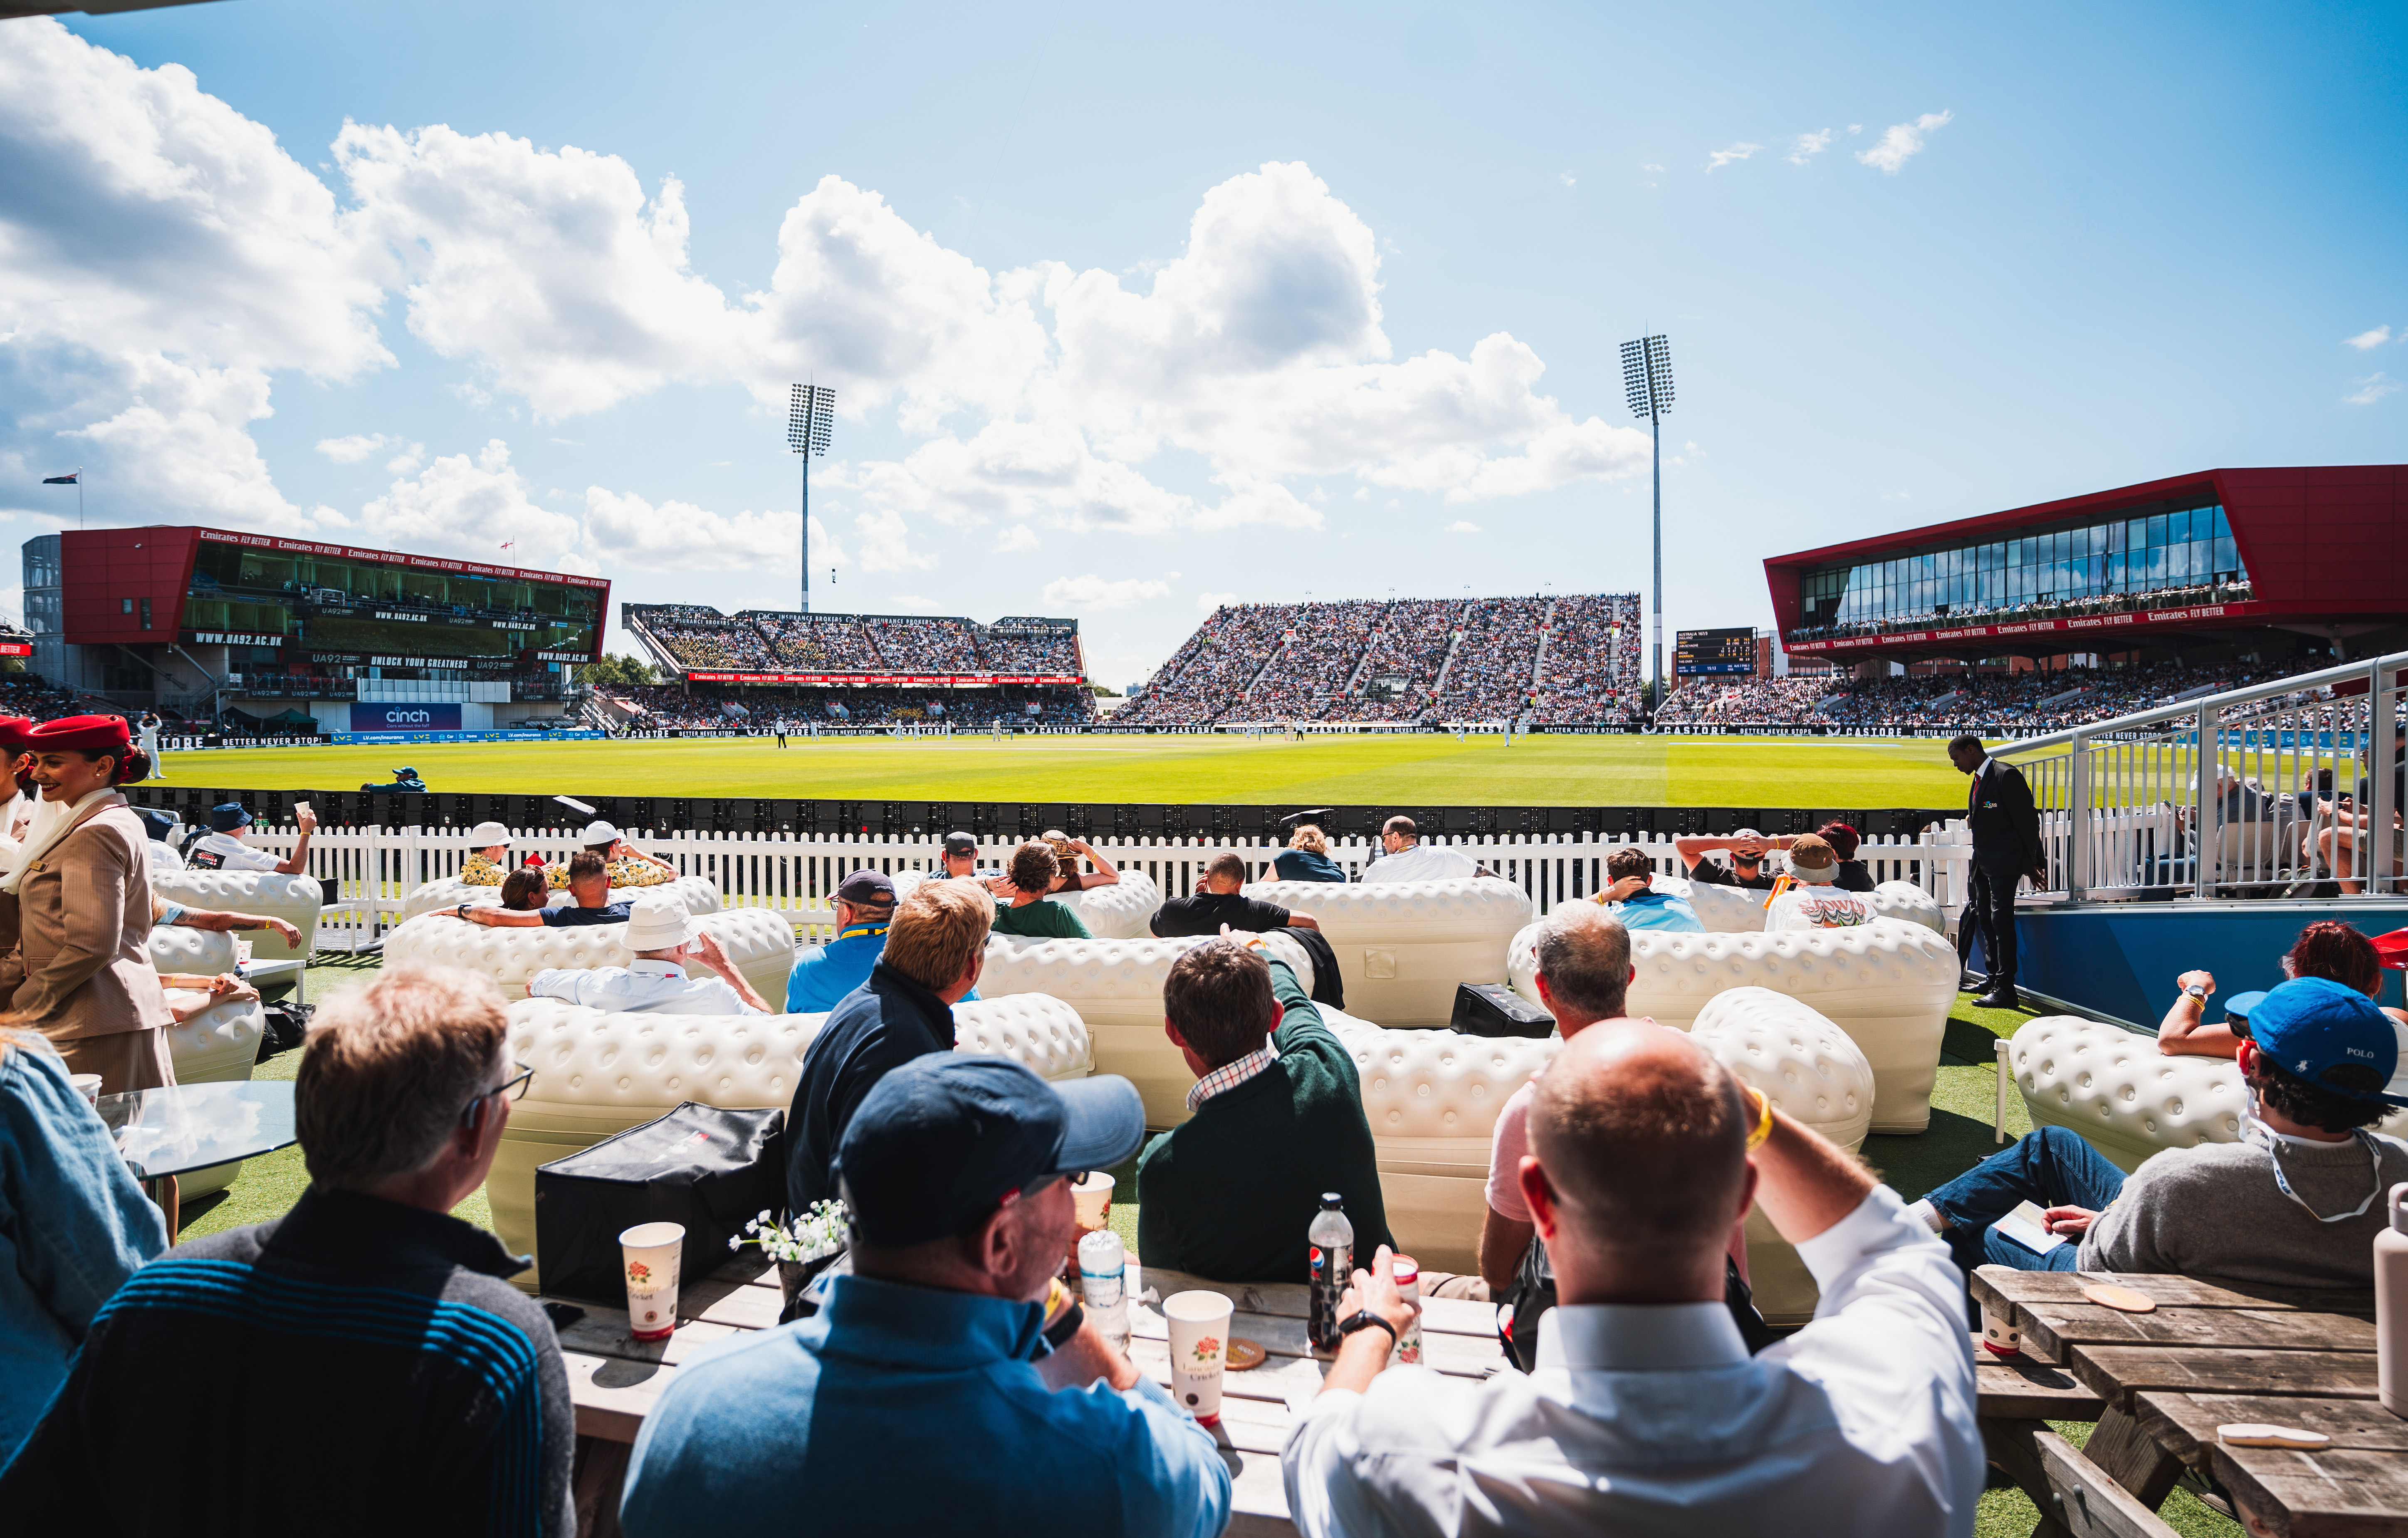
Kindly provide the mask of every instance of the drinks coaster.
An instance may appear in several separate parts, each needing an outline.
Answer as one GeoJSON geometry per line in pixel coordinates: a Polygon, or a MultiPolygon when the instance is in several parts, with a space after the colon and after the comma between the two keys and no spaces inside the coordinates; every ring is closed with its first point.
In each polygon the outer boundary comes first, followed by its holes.
{"type": "Polygon", "coordinates": [[[2230,1423],[2217,1427],[2219,1442],[2235,1446],[2318,1450],[2331,1446],[2331,1438],[2324,1433],[2264,1423],[2230,1423]]]}
{"type": "Polygon", "coordinates": [[[1266,1359],[1267,1353],[1262,1346],[1247,1338],[1231,1336],[1227,1343],[1225,1360],[1227,1371],[1244,1371],[1260,1365],[1266,1359]]]}
{"type": "Polygon", "coordinates": [[[2155,1311],[2157,1305],[2146,1295],[2129,1287],[2109,1283],[2086,1283],[2080,1288],[2083,1297],[2094,1303],[2127,1313],[2146,1313],[2155,1311]]]}

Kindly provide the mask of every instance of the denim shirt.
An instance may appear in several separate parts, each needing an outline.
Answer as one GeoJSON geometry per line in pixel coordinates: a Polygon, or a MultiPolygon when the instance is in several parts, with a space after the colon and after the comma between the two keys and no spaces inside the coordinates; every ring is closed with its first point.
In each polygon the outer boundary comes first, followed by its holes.
{"type": "Polygon", "coordinates": [[[1120,1391],[1099,1380],[1087,1388],[1048,1390],[1031,1362],[1040,1346],[1041,1305],[840,1275],[832,1281],[828,1305],[813,1317],[746,1335],[695,1356],[666,1388],[637,1436],[619,1517],[628,1538],[783,1532],[993,1535],[1037,1532],[1214,1538],[1229,1518],[1233,1484],[1213,1439],[1149,1378],[1120,1391]]]}
{"type": "Polygon", "coordinates": [[[101,1306],[136,1270],[168,1246],[163,1217],[130,1174],[103,1123],[75,1089],[63,1060],[46,1048],[9,1044],[0,1059],[0,1465],[14,1455],[65,1377],[68,1364],[101,1306]]]}

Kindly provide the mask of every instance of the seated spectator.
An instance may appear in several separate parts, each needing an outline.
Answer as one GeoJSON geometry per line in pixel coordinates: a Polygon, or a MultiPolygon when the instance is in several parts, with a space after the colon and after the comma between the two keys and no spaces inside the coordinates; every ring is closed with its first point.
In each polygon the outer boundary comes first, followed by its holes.
{"type": "Polygon", "coordinates": [[[222,933],[254,930],[273,930],[288,946],[297,947],[303,939],[297,927],[281,919],[231,911],[194,908],[154,895],[151,902],[153,926],[169,925],[222,933]]]}
{"type": "Polygon", "coordinates": [[[1347,880],[1344,870],[1328,856],[1326,836],[1318,825],[1308,823],[1297,826],[1290,835],[1289,847],[1274,859],[1274,867],[1281,880],[1343,883],[1347,880]]]}
{"type": "Polygon", "coordinates": [[[428,789],[414,767],[403,766],[394,770],[394,781],[385,784],[363,784],[359,789],[366,793],[425,793],[428,789]]]}
{"type": "MultiPolygon", "coordinates": [[[[585,850],[607,862],[609,886],[624,888],[653,886],[676,880],[677,871],[668,862],[636,848],[612,824],[598,819],[586,826],[580,837],[585,850]]],[[[566,885],[568,878],[561,865],[549,867],[551,886],[556,890],[566,885]]]]}
{"type": "Polygon", "coordinates": [[[1841,1533],[1868,1538],[1971,1532],[1985,1474],[1959,1276],[1945,1249],[1917,1232],[1896,1195],[1842,1149],[1766,1104],[1682,1032],[1617,1021],[1572,1036],[1536,1084],[1517,1182],[1552,1261],[1560,1303],[1539,1320],[1535,1370],[1469,1382],[1419,1368],[1388,1369],[1391,1343],[1409,1317],[1383,1249],[1339,1305],[1348,1335],[1283,1447],[1283,1463],[1294,1522],[1305,1537],[1398,1531],[1841,1533]],[[1725,1301],[1727,1234],[1753,1202],[1794,1246],[1822,1291],[1814,1322],[1752,1357],[1725,1301]]]}
{"type": "Polygon", "coordinates": [[[1289,927],[1318,929],[1317,921],[1310,915],[1294,912],[1282,905],[1240,895],[1247,873],[1244,860],[1233,853],[1223,853],[1209,863],[1201,890],[1188,897],[1167,901],[1149,919],[1150,932],[1160,938],[1217,934],[1226,930],[1258,933],[1289,927]]]}
{"type": "Polygon", "coordinates": [[[465,885],[499,887],[503,882],[513,842],[508,828],[500,822],[488,820],[478,824],[469,831],[467,838],[472,847],[464,860],[458,878],[465,885]]]}
{"type": "Polygon", "coordinates": [[[1470,858],[1452,848],[1423,844],[1412,819],[1400,815],[1389,818],[1383,825],[1382,843],[1385,855],[1366,867],[1360,879],[1365,883],[1439,879],[1469,876],[1479,874],[1479,866],[1470,858]]]}
{"type": "Polygon", "coordinates": [[[160,982],[170,1012],[178,1024],[182,1024],[209,1008],[223,1003],[257,1001],[261,994],[235,972],[214,975],[161,974],[160,982]]]}
{"type": "Polygon", "coordinates": [[[571,903],[562,907],[549,907],[541,903],[523,908],[461,903],[448,916],[488,927],[578,927],[625,922],[631,918],[631,901],[609,902],[611,879],[601,855],[581,849],[565,865],[552,868],[566,873],[561,882],[570,892],[571,903]]]}
{"type": "MultiPolygon", "coordinates": [[[[2215,1025],[2205,1024],[2205,1001],[2216,991],[2213,973],[2197,969],[2176,977],[2177,994],[2161,1021],[2157,1039],[2161,1054],[2236,1058],[2251,1006],[2266,994],[2260,990],[2236,995],[2226,1006],[2227,1020],[2215,1025]]],[[[2379,998],[2383,984],[2382,958],[2372,941],[2347,922],[2327,919],[2307,924],[2281,962],[2286,978],[2321,976],[2374,998],[2379,998]]],[[[2408,1025],[2408,1014],[2386,1007],[2385,1013],[2396,1021],[2408,1025]]]]}
{"type": "Polygon", "coordinates": [[[1705,928],[1686,898],[1654,891],[1654,862],[1643,850],[1627,847],[1609,856],[1606,872],[1612,883],[1597,896],[1598,904],[1612,905],[1615,919],[1627,930],[1698,933],[1705,928]]]}
{"type": "Polygon", "coordinates": [[[607,1011],[693,1015],[769,1014],[773,1011],[738,970],[732,965],[715,936],[702,931],[681,903],[657,896],[637,900],[627,922],[625,944],[634,956],[630,967],[559,968],[538,970],[528,981],[529,997],[550,997],[607,1011]],[[692,961],[718,975],[715,978],[689,978],[685,965],[692,961]]]}
{"type": "Polygon", "coordinates": [[[1776,877],[1764,867],[1763,855],[1773,849],[1789,847],[1791,839],[1768,839],[1754,829],[1741,829],[1727,838],[1687,836],[1675,839],[1675,850],[1684,862],[1685,874],[1690,880],[1756,890],[1770,890],[1776,877]],[[1704,858],[1714,851],[1727,851],[1730,863],[1704,858]]]}
{"type": "Polygon", "coordinates": [[[165,1250],[169,1241],[159,1209],[144,1196],[103,1123],[75,1089],[66,1064],[41,1035],[28,1031],[0,1029],[0,1249],[8,1259],[0,1268],[0,1460],[3,1467],[34,1428],[103,1304],[137,1268],[165,1250]]]}
{"type": "Polygon", "coordinates": [[[156,809],[144,809],[136,812],[148,831],[146,851],[151,875],[171,874],[187,868],[186,859],[171,840],[181,826],[180,820],[173,814],[156,809]]]}
{"type": "Polygon", "coordinates": [[[1308,1231],[1324,1192],[1339,1191],[1361,1247],[1388,1242],[1383,1192],[1354,1057],[1329,1030],[1285,962],[1266,959],[1259,938],[1232,937],[1187,951],[1173,963],[1165,986],[1166,1033],[1199,1080],[1186,1097],[1191,1119],[1154,1139],[1139,1161],[1139,1251],[1150,1264],[1223,1281],[1288,1282],[1309,1275],[1308,1231]]]}
{"type": "Polygon", "coordinates": [[[646,1418],[633,1451],[618,1518],[630,1538],[740,1531],[760,1526],[765,1513],[788,1513],[798,1525],[833,1533],[1051,1532],[1214,1538],[1229,1518],[1232,1479],[1212,1437],[1099,1332],[1057,1277],[1076,1223],[1068,1175],[1122,1161],[1142,1138],[1143,1106],[1127,1080],[1107,1075],[1054,1085],[1007,1059],[935,1053],[897,1066],[863,1099],[838,1148],[853,1230],[852,1272],[830,1279],[826,1305],[813,1317],[723,1344],[684,1363],[646,1418]],[[896,1450],[916,1445],[935,1452],[897,1477],[896,1450]]]}
{"type": "Polygon", "coordinates": [[[797,1213],[838,1194],[829,1170],[848,1121],[878,1081],[893,1069],[925,1053],[952,1051],[955,1042],[951,1006],[976,989],[995,903],[982,888],[966,881],[922,882],[897,902],[882,952],[865,985],[841,998],[806,1050],[787,1120],[789,1207],[797,1213]]]}
{"type": "Polygon", "coordinates": [[[1024,937],[1049,938],[1089,938],[1093,933],[1079,914],[1066,905],[1045,900],[1060,871],[1054,849],[1041,841],[1026,841],[1017,847],[1008,864],[1005,881],[1009,901],[995,909],[992,927],[995,933],[1024,937]]]}
{"type": "Polygon", "coordinates": [[[967,832],[956,831],[946,833],[942,844],[941,860],[943,878],[951,879],[980,879],[976,865],[979,847],[975,837],[967,832]]]}
{"type": "Polygon", "coordinates": [[[853,872],[840,883],[835,894],[836,938],[825,945],[801,948],[789,978],[786,1010],[788,1014],[824,1013],[867,980],[885,946],[897,898],[894,880],[880,872],[865,869],[853,872]]]}
{"type": "Polygon", "coordinates": [[[1835,883],[1839,862],[1834,848],[1818,835],[1809,834],[1797,837],[1788,847],[1788,873],[1795,884],[1772,898],[1767,906],[1766,931],[1851,928],[1869,924],[1879,916],[1871,902],[1861,894],[1839,889],[1835,883]]]}
{"type": "Polygon", "coordinates": [[[1116,867],[1084,840],[1071,838],[1058,830],[1049,830],[1041,837],[1056,856],[1058,870],[1050,891],[1077,891],[1118,884],[1120,876],[1116,867]],[[1081,873],[1077,863],[1082,858],[1094,864],[1094,872],[1081,873]]]}
{"type": "Polygon", "coordinates": [[[90,1331],[64,1383],[19,1458],[0,1474],[0,1507],[22,1531],[302,1533],[347,1527],[391,1532],[529,1532],[568,1538],[578,1528],[569,1485],[575,1419],[559,1345],[541,1308],[504,1280],[525,1268],[489,1233],[448,1214],[484,1183],[513,1100],[531,1074],[507,1059],[504,1004],[491,983],[460,971],[393,971],[321,1006],[303,1051],[294,1093],[297,1133],[311,1183],[284,1218],[190,1242],[134,1273],[90,1331]],[[269,1435],[256,1414],[199,1414],[202,1405],[282,1406],[269,1435]]]}
{"type": "Polygon", "coordinates": [[[2256,1106],[2239,1141],[2159,1151],[2128,1176],[2066,1128],[2043,1127],[1927,1196],[1914,1211],[1946,1241],[1964,1269],[1993,1262],[2020,1269],[2174,1273],[2242,1290],[2267,1285],[2324,1294],[2338,1311],[2372,1309],[2372,1241],[2387,1223],[2383,1195],[2408,1176],[2408,1146],[2364,1131],[2408,1099],[2394,1023],[2360,991],[2324,977],[2285,981],[2254,1004],[2237,1058],[2256,1106]],[[2027,1200],[2041,1207],[2051,1233],[2077,1241],[2038,1254],[1992,1226],[2027,1200]]]}
{"type": "Polygon", "coordinates": [[[284,875],[306,874],[309,839],[319,824],[312,811],[296,812],[298,837],[292,854],[282,859],[242,843],[238,833],[252,824],[252,815],[238,804],[230,802],[214,806],[208,815],[211,832],[190,844],[184,853],[188,868],[205,870],[258,871],[284,875]]]}
{"type": "Polygon", "coordinates": [[[1870,893],[1876,885],[1866,862],[1856,858],[1862,837],[1856,828],[1844,822],[1834,820],[1817,830],[1818,836],[1830,845],[1839,862],[1838,872],[1832,884],[1843,891],[1870,893]]]}
{"type": "Polygon", "coordinates": [[[538,869],[523,867],[509,873],[499,887],[499,908],[509,912],[539,913],[547,909],[548,890],[545,875],[538,869]]]}

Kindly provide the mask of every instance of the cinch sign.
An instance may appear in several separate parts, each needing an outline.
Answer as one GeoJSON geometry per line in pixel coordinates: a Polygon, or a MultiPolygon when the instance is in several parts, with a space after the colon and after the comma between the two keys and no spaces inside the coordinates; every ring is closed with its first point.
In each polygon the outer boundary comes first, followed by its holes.
{"type": "Polygon", "coordinates": [[[351,730],[355,733],[455,731],[462,730],[462,711],[459,704],[376,703],[354,702],[351,706],[351,730]]]}

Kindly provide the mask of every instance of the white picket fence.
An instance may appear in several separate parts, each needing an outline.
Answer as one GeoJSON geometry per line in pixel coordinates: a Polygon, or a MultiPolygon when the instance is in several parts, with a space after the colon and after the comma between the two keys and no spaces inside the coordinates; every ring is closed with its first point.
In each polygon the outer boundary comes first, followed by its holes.
{"type": "MultiPolygon", "coordinates": [[[[822,938],[833,920],[827,899],[846,874],[867,867],[888,873],[934,871],[940,864],[939,838],[646,832],[630,834],[639,847],[671,862],[681,874],[708,877],[719,886],[727,907],[767,907],[781,912],[810,939],[822,938]]],[[[396,921],[408,892],[424,883],[456,876],[469,847],[457,830],[411,828],[321,831],[311,840],[308,865],[327,891],[318,942],[322,949],[358,950],[377,943],[396,921]]],[[[1678,875],[1682,867],[1670,835],[1639,838],[1594,834],[1512,834],[1428,839],[1464,851],[1489,870],[1524,887],[1541,915],[1565,901],[1589,896],[1606,884],[1605,862],[1624,847],[1644,850],[1661,874],[1678,875]]],[[[1268,878],[1280,845],[1266,839],[1108,838],[1090,842],[1119,869],[1145,872],[1168,897],[1192,893],[1209,863],[1223,853],[1238,853],[1256,878],[1268,878]]],[[[1961,822],[1914,837],[1866,839],[1858,850],[1876,880],[1907,880],[1930,891],[1952,915],[1961,906],[1971,846],[1961,822]]],[[[516,853],[563,862],[580,848],[575,829],[516,830],[516,853]]],[[[293,827],[255,825],[246,836],[260,847],[289,856],[298,835],[293,827]]],[[[1353,876],[1370,862],[1370,842],[1334,841],[1329,856],[1353,876]]],[[[981,840],[979,865],[1000,870],[1016,841],[981,840]]]]}

